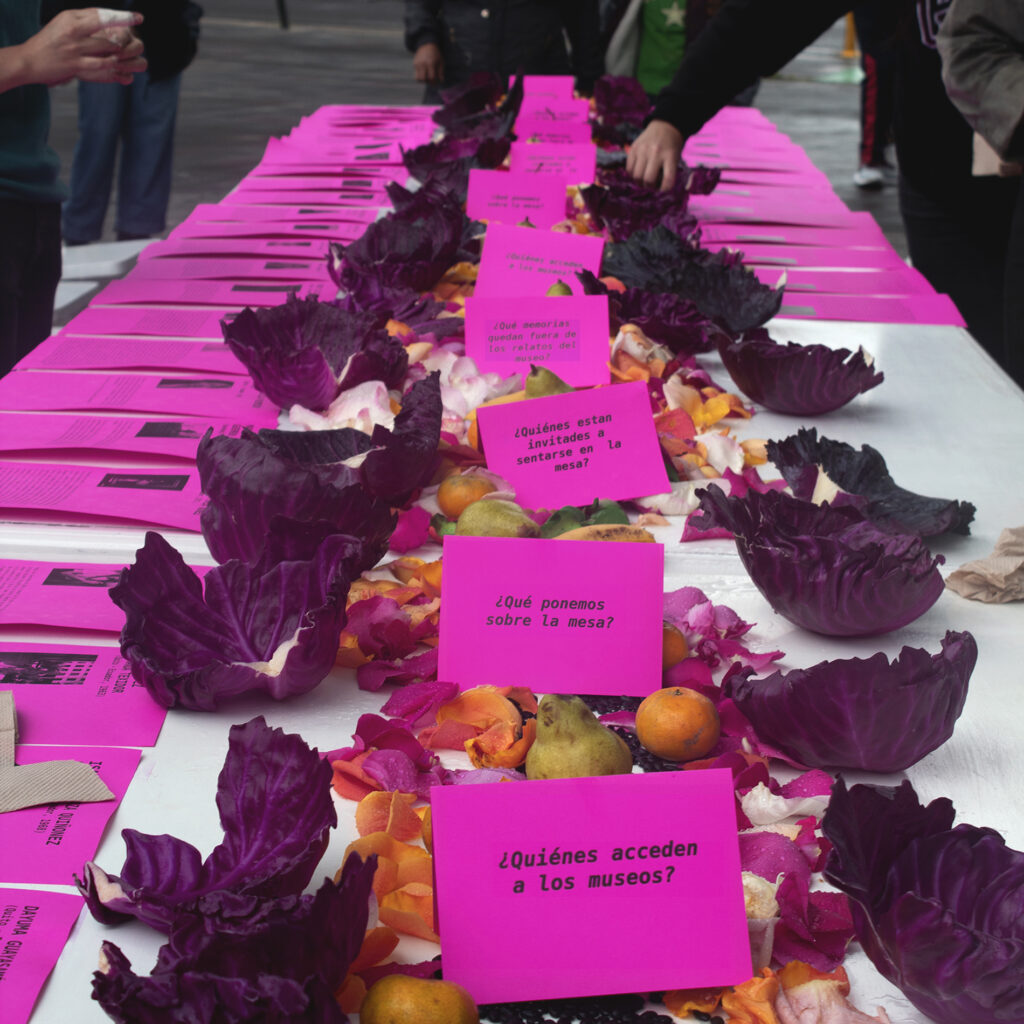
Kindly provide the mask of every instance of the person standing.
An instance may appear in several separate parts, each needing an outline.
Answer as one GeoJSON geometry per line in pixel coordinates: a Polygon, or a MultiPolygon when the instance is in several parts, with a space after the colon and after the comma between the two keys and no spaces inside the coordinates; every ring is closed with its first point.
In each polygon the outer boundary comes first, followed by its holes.
{"type": "Polygon", "coordinates": [[[415,79],[426,84],[424,103],[440,103],[440,90],[465,83],[474,72],[493,72],[507,78],[522,70],[525,74],[574,75],[578,92],[589,95],[604,70],[599,35],[598,0],[405,0],[405,44],[412,54],[415,79]],[[567,36],[572,58],[565,44],[567,36]]]}
{"type": "Polygon", "coordinates": [[[140,32],[149,65],[146,72],[136,76],[127,90],[103,83],[79,82],[78,138],[74,152],[70,180],[70,197],[63,208],[63,232],[66,245],[79,245],[100,240],[113,186],[115,166],[120,142],[115,230],[118,240],[147,238],[164,231],[171,188],[174,135],[182,71],[190,64],[197,51],[201,7],[186,0],[132,0],[127,6],[145,16],[140,32]]]}
{"type": "Polygon", "coordinates": [[[141,42],[128,30],[143,20],[137,13],[112,14],[95,8],[65,12],[41,29],[40,0],[5,0],[0,6],[0,375],[5,374],[51,332],[55,291],[61,275],[60,228],[60,203],[66,193],[58,179],[59,161],[47,142],[50,117],[48,86],[74,79],[115,83],[121,88],[146,67],[141,42]]]}

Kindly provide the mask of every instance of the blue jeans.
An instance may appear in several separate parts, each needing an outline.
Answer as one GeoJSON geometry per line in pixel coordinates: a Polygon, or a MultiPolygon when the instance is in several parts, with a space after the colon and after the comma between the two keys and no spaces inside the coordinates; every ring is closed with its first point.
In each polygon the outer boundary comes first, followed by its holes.
{"type": "Polygon", "coordinates": [[[121,147],[115,229],[118,233],[145,236],[163,232],[170,193],[173,141],[181,74],[153,82],[145,72],[135,76],[130,86],[82,82],[78,84],[79,95],[78,136],[73,158],[70,183],[71,194],[63,209],[63,233],[66,241],[82,243],[100,239],[112,187],[119,139],[121,147]]]}

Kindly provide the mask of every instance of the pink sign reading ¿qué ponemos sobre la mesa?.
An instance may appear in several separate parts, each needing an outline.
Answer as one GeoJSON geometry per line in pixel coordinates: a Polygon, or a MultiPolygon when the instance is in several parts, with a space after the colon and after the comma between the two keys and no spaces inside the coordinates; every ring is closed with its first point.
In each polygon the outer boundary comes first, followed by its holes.
{"type": "Polygon", "coordinates": [[[660,685],[664,551],[660,544],[463,536],[448,536],[444,542],[445,601],[440,620],[438,677],[467,688],[480,684],[527,686],[539,692],[627,694],[645,696],[660,685]]]}
{"type": "Polygon", "coordinates": [[[3,951],[0,974],[0,1004],[3,1008],[3,1024],[25,1024],[28,1020],[42,987],[53,968],[84,905],[80,895],[39,890],[4,888],[0,893],[0,951],[3,951]]]}
{"type": "Polygon", "coordinates": [[[474,219],[519,224],[527,220],[533,227],[545,229],[566,218],[566,183],[552,176],[527,175],[487,169],[470,169],[466,209],[467,215],[474,219]]]}
{"type": "Polygon", "coordinates": [[[482,372],[495,372],[504,376],[518,372],[527,372],[531,364],[543,365],[575,388],[609,383],[609,325],[607,296],[521,297],[468,297],[465,304],[466,355],[472,357],[482,372]]]}
{"type": "MultiPolygon", "coordinates": [[[[509,785],[435,787],[432,804],[436,898],[446,980],[462,984],[479,1004],[684,988],[709,988],[741,983],[751,974],[751,957],[744,905],[731,773],[723,768],[695,772],[670,772],[513,783],[509,785]],[[528,955],[481,955],[480,910],[501,923],[503,949],[528,950],[528,955]]],[[[585,676],[577,684],[587,690],[585,676]]]]}
{"type": "Polygon", "coordinates": [[[577,270],[586,269],[599,276],[604,243],[600,237],[539,230],[500,223],[490,223],[487,229],[473,296],[545,296],[552,285],[560,281],[567,285],[574,295],[584,294],[575,275],[577,270]]]}
{"type": "Polygon", "coordinates": [[[626,499],[667,492],[670,488],[644,382],[631,382],[513,403],[480,407],[478,414],[480,434],[489,467],[509,481],[519,502],[527,507],[556,509],[566,504],[585,505],[599,498],[626,499]]]}

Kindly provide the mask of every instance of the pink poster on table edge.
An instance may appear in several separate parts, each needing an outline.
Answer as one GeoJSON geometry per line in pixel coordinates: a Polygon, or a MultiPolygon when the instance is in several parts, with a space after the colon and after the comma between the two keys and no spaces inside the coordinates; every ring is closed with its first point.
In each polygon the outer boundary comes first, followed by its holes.
{"type": "Polygon", "coordinates": [[[806,292],[786,294],[777,316],[782,317],[828,319],[867,322],[932,324],[965,327],[966,323],[948,295],[938,293],[897,296],[812,294],[806,292]]]}
{"type": "Polygon", "coordinates": [[[459,982],[479,1004],[684,988],[715,988],[747,980],[751,968],[731,774],[722,768],[696,772],[669,772],[523,782],[509,785],[435,787],[432,803],[438,926],[442,935],[446,980],[459,982]],[[502,945],[530,953],[522,956],[481,956],[480,908],[501,923],[502,945]]]}
{"type": "Polygon", "coordinates": [[[140,370],[185,373],[197,372],[236,377],[248,377],[248,372],[229,347],[222,340],[192,341],[177,339],[87,336],[62,333],[49,336],[18,363],[18,370],[48,370],[61,371],[106,369],[124,371],[140,370]]]}
{"type": "Polygon", "coordinates": [[[59,645],[0,641],[0,690],[9,689],[14,695],[20,742],[27,744],[154,746],[167,713],[132,676],[129,664],[115,647],[59,645]]]}
{"type": "Polygon", "coordinates": [[[32,764],[53,760],[74,760],[89,763],[113,793],[114,800],[94,803],[42,805],[5,813],[3,817],[5,841],[0,847],[0,878],[16,883],[57,884],[73,885],[73,876],[81,872],[83,864],[94,857],[107,824],[127,790],[139,765],[141,750],[124,747],[19,745],[15,749],[15,764],[32,764]]]}
{"type": "Polygon", "coordinates": [[[478,414],[480,433],[489,467],[506,479],[524,507],[556,509],[564,505],[586,505],[597,499],[627,499],[668,492],[670,486],[652,416],[647,388],[643,382],[629,382],[521,402],[479,407],[478,414]]]}
{"type": "Polygon", "coordinates": [[[26,1024],[43,987],[57,961],[84,906],[81,895],[43,890],[4,888],[0,890],[0,951],[4,951],[0,973],[0,1004],[4,1009],[4,1024],[26,1024]]]}
{"type": "Polygon", "coordinates": [[[609,383],[609,324],[607,296],[574,296],[555,297],[470,297],[466,299],[465,312],[466,354],[474,359],[481,371],[504,375],[529,372],[530,364],[542,365],[576,388],[609,383]]]}
{"type": "Polygon", "coordinates": [[[482,537],[450,536],[444,540],[445,608],[441,617],[438,677],[466,689],[483,683],[527,686],[538,692],[629,694],[645,696],[661,684],[661,633],[664,550],[660,544],[482,537]]]}
{"type": "Polygon", "coordinates": [[[470,169],[466,213],[472,219],[518,224],[527,219],[536,228],[547,230],[554,224],[566,219],[566,183],[552,176],[517,174],[498,170],[470,169]]]}

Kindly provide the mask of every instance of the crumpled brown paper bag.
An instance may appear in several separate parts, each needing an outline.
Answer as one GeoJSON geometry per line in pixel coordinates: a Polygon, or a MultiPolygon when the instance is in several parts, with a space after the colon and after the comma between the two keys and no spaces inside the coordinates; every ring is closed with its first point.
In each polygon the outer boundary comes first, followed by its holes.
{"type": "Polygon", "coordinates": [[[946,580],[946,586],[965,598],[991,603],[1004,603],[1024,599],[1024,526],[1002,530],[991,556],[967,563],[954,571],[946,580]]]}

